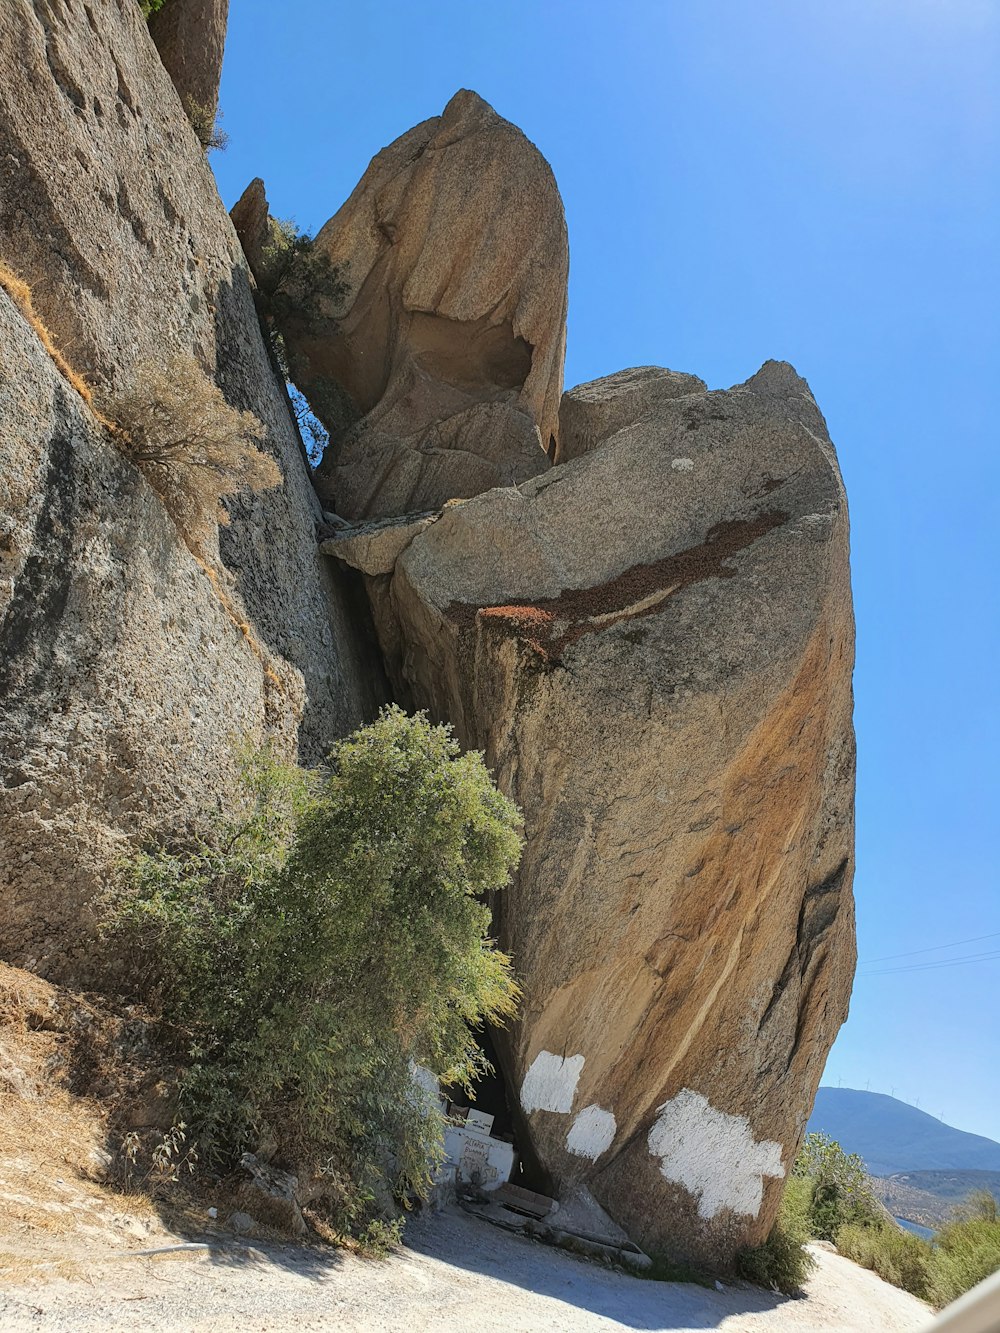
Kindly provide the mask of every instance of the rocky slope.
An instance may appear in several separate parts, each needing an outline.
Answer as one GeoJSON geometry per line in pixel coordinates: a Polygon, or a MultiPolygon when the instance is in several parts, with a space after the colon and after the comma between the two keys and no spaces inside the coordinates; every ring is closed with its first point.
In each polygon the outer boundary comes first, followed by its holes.
{"type": "MultiPolygon", "coordinates": [[[[378,154],[352,196],[272,289],[258,289],[158,50],[131,0],[9,0],[0,13],[0,259],[26,283],[67,362],[111,401],[145,361],[192,352],[236,406],[259,417],[284,484],[229,506],[218,551],[192,552],[109,428],[54,361],[37,326],[0,290],[2,501],[3,792],[0,796],[0,950],[67,978],[87,971],[87,907],[118,851],[153,829],[178,832],[231,791],[234,738],[270,739],[309,760],[391,694],[453,724],[464,744],[478,746],[525,814],[526,856],[495,920],[525,988],[522,1016],[497,1045],[520,1118],[520,1146],[554,1190],[584,1183],[643,1246],[721,1265],[768,1233],[828,1049],[845,1014],[853,967],[851,670],[853,646],[846,504],[833,449],[809,389],[790,367],[770,362],[743,385],[710,394],[698,377],[642,366],[561,396],[568,256],[562,206],[549,166],[523,135],[468,90],[378,154]],[[255,304],[281,331],[294,377],[332,433],[315,485],[337,516],[322,515],[285,393],[261,336],[255,304]]],[[[255,185],[234,212],[254,270],[268,229],[263,186],[255,185]]],[[[224,3],[184,4],[193,21],[217,25],[224,3]]],[[[218,63],[206,38],[203,76],[214,90],[218,63]]]]}
{"type": "Polygon", "coordinates": [[[0,259],[31,287],[35,306],[66,358],[97,391],[126,387],[140,362],[193,351],[238,408],[251,410],[267,427],[265,446],[282,468],[282,487],[230,504],[231,526],[222,530],[220,585],[261,650],[257,653],[219,601],[212,581],[180,539],[155,496],[88,407],[55,371],[37,336],[0,290],[4,402],[0,414],[0,515],[3,525],[0,646],[6,688],[0,734],[3,787],[0,791],[0,946],[7,957],[73,976],[85,963],[85,908],[126,836],[183,827],[231,786],[233,738],[270,736],[309,759],[373,711],[382,695],[381,669],[369,652],[363,615],[349,579],[316,553],[315,528],[320,512],[285,395],[262,341],[245,260],[201,149],[135,2],[11,0],[0,8],[0,259]]]}

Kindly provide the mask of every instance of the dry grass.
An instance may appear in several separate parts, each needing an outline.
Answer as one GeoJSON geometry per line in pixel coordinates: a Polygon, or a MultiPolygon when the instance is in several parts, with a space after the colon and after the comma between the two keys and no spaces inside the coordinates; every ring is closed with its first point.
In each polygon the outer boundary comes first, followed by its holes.
{"type": "Polygon", "coordinates": [[[153,1202],[146,1197],[127,1195],[97,1178],[102,1172],[100,1155],[107,1142],[111,1104],[71,1090],[72,1053],[84,1032],[98,1043],[112,1031],[117,1020],[83,999],[18,969],[0,964],[0,1277],[7,1282],[43,1272],[48,1277],[60,1275],[73,1243],[93,1246],[95,1237],[108,1251],[133,1246],[161,1228],[153,1202]]]}
{"type": "Polygon", "coordinates": [[[50,331],[34,307],[30,287],[13,273],[7,265],[0,261],[0,284],[12,299],[22,315],[32,327],[59,372],[95,414],[102,425],[113,430],[112,424],[95,407],[91,389],[82,376],[77,373],[59,350],[50,331]]]}
{"type": "Polygon", "coordinates": [[[281,694],[286,692],[284,684],[272,667],[269,655],[254,634],[249,622],[240,616],[228,595],[222,587],[216,570],[195,552],[194,557],[211,584],[217,599],[233,625],[238,629],[260,664],[265,680],[281,694]]]}
{"type": "Polygon", "coordinates": [[[138,366],[132,388],[107,404],[115,417],[121,450],[138,466],[160,498],[198,564],[211,583],[217,600],[256,656],[269,683],[283,694],[285,687],[271,665],[271,659],[223,587],[213,563],[212,542],[217,524],[228,524],[228,516],[221,504],[223,497],[241,492],[260,492],[282,484],[282,474],[273,459],[255,446],[265,436],[265,427],[252,413],[235,409],[227,403],[220,389],[191,355],[176,354],[161,365],[149,361],[138,366]]]}
{"type": "Polygon", "coordinates": [[[221,391],[191,355],[177,353],[161,364],[147,360],[137,367],[131,388],[111,398],[107,405],[120,431],[122,451],[139,467],[161,499],[191,550],[206,554],[216,526],[229,520],[220,503],[223,497],[244,491],[259,492],[282,484],[282,475],[273,459],[255,446],[265,435],[265,426],[251,413],[230,407],[221,391]]]}

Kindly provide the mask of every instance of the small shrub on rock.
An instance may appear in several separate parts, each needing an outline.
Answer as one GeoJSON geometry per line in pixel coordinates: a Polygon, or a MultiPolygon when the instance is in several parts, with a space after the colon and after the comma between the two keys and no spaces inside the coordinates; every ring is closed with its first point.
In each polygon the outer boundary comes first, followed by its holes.
{"type": "Polygon", "coordinates": [[[131,390],[107,401],[107,411],[115,418],[123,451],[139,466],[193,550],[204,550],[216,524],[229,522],[220,504],[222,497],[244,490],[259,491],[281,484],[282,476],[274,461],[254,445],[265,436],[265,427],[252,413],[231,407],[218,387],[191,356],[178,354],[161,364],[148,362],[139,366],[131,390]]]}
{"type": "Polygon", "coordinates": [[[203,1161],[225,1170],[262,1143],[277,1144],[276,1161],[311,1179],[336,1227],[362,1236],[386,1199],[425,1192],[440,1146],[440,1116],[413,1080],[413,1063],[428,1067],[446,1083],[464,1086],[487,1064],[473,1032],[483,1021],[502,1022],[513,1013],[518,995],[509,960],[488,937],[490,910],[484,897],[505,886],[520,854],[517,809],[495,788],[479,754],[462,752],[448,730],[394,707],[335,747],[328,770],[313,775],[260,754],[248,764],[240,818],[215,826],[191,845],[153,848],[129,862],[104,914],[109,957],[128,958],[127,985],[173,1027],[187,1071],[181,1083],[180,1110],[203,1161]]]}
{"type": "Polygon", "coordinates": [[[312,238],[309,233],[301,230],[294,219],[278,219],[268,215],[267,222],[268,238],[261,251],[261,266],[257,284],[270,295],[281,280],[296,255],[308,253],[312,244],[312,238]]]}
{"type": "Polygon", "coordinates": [[[219,124],[223,114],[209,104],[199,103],[189,93],[184,100],[184,107],[189,121],[204,151],[223,151],[228,147],[229,137],[219,124]]]}

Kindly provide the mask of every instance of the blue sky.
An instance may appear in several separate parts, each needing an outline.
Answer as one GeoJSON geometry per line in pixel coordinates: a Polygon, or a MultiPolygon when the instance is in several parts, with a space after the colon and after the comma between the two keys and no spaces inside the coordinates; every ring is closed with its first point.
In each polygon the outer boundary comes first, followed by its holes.
{"type": "Polygon", "coordinates": [[[702,375],[714,389],[744,380],[768,357],[788,359],[809,380],[836,440],[851,503],[857,627],[859,973],[850,1018],[831,1056],[825,1082],[891,1092],[963,1128],[1000,1138],[1000,958],[916,971],[888,971],[1000,949],[996,560],[1000,343],[1000,2],[989,0],[646,0],[343,4],[319,0],[234,0],[221,91],[230,149],[212,160],[227,206],[254,175],[264,176],[273,212],[314,230],[341,205],[375,152],[415,122],[439,112],[458,87],[472,87],[530,136],[552,164],[566,205],[571,257],[567,384],[650,362],[702,375]],[[994,939],[867,966],[865,962],[994,933],[994,939]]]}

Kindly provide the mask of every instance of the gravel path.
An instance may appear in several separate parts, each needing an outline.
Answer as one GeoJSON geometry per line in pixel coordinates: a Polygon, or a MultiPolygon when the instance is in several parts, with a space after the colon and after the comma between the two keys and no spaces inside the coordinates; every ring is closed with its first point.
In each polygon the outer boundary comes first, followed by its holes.
{"type": "Polygon", "coordinates": [[[385,1261],[367,1261],[346,1253],[293,1246],[241,1246],[225,1251],[148,1259],[91,1257],[78,1277],[26,1283],[0,1292],[0,1329],[87,1333],[92,1330],[236,1330],[246,1333],[280,1330],[395,1331],[452,1330],[456,1333],[528,1333],[627,1329],[686,1333],[708,1329],[729,1333],[912,1333],[925,1329],[930,1317],[926,1306],[838,1256],[817,1250],[818,1267],[804,1299],[787,1300],[750,1287],[729,1286],[723,1291],[637,1280],[497,1229],[453,1209],[439,1216],[414,1220],[407,1229],[407,1244],[385,1261]]]}

